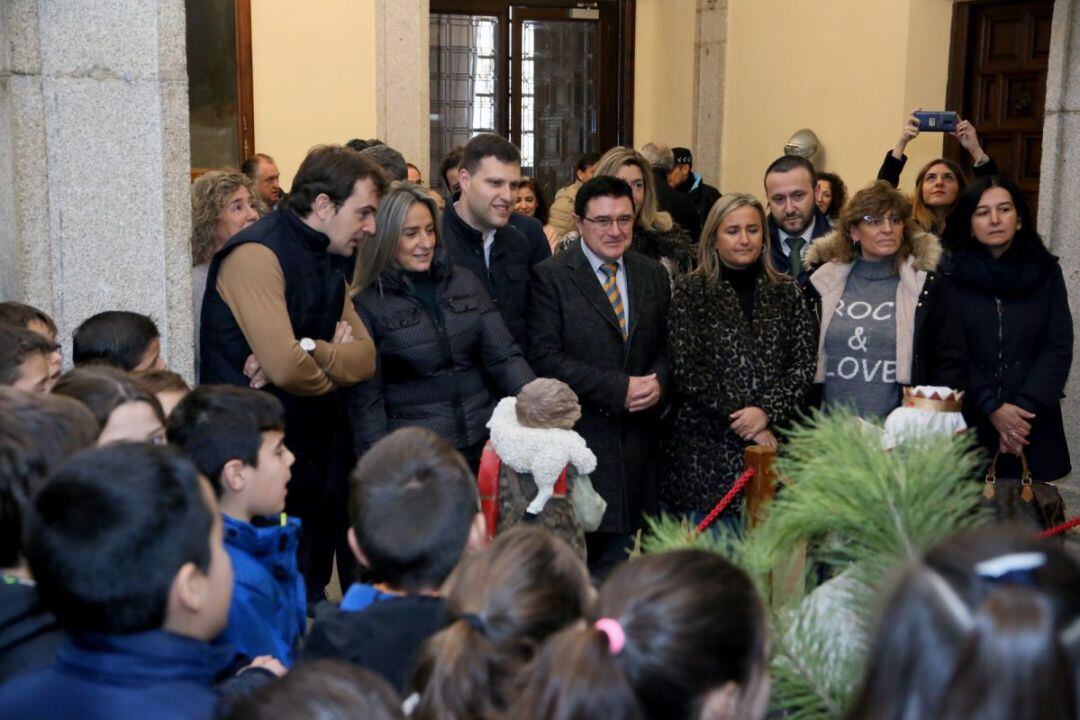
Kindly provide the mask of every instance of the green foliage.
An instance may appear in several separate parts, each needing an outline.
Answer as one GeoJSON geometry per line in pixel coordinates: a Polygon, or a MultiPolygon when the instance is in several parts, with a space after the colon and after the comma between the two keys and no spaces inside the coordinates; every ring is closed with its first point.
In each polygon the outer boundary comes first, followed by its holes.
{"type": "Polygon", "coordinates": [[[853,415],[842,410],[816,415],[790,432],[775,467],[782,483],[762,525],[741,536],[724,527],[699,536],[682,520],[665,515],[651,522],[641,548],[646,552],[657,552],[689,545],[721,553],[748,571],[766,602],[772,637],[772,707],[790,720],[840,717],[857,688],[878,595],[898,566],[914,558],[930,546],[961,529],[982,524],[988,519],[978,507],[982,485],[976,481],[979,458],[969,437],[927,438],[885,451],[877,434],[863,429],[853,415]],[[783,589],[778,582],[802,547],[807,547],[803,586],[783,589]],[[805,598],[818,585],[821,575],[839,576],[805,598]]]}

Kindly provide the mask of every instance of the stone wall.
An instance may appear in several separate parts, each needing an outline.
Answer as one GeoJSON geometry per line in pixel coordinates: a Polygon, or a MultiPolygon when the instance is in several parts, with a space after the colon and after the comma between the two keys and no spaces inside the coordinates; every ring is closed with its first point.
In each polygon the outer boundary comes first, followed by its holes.
{"type": "Polygon", "coordinates": [[[5,218],[0,237],[2,297],[25,300],[54,315],[69,359],[69,334],[85,317],[107,309],[126,309],[148,314],[157,320],[169,365],[189,378],[193,371],[193,351],[189,245],[190,221],[188,108],[183,0],[5,0],[3,6],[3,52],[0,59],[0,206],[5,218]]]}
{"type": "MultiPolygon", "coordinates": [[[[425,174],[430,166],[429,35],[429,0],[376,0],[375,8],[377,136],[399,151],[425,174]]],[[[435,178],[427,178],[427,184],[438,186],[435,178]]]]}
{"type": "MultiPolygon", "coordinates": [[[[1038,219],[1039,231],[1054,253],[1060,256],[1074,319],[1080,318],[1080,183],[1080,0],[1055,0],[1046,97],[1038,219]]],[[[1074,360],[1063,406],[1066,434],[1070,441],[1074,469],[1080,465],[1080,398],[1080,348],[1075,348],[1074,360]]]]}
{"type": "Polygon", "coordinates": [[[727,40],[728,0],[698,0],[695,36],[695,76],[693,146],[695,170],[719,188],[723,167],[723,133],[725,78],[725,57],[727,40]]]}

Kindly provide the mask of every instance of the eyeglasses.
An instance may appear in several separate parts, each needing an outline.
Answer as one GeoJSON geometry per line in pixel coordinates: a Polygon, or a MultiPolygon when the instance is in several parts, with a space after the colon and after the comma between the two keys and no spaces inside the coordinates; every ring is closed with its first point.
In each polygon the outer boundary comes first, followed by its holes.
{"type": "Polygon", "coordinates": [[[594,218],[585,217],[581,218],[601,229],[609,228],[614,224],[620,228],[625,229],[629,227],[633,224],[634,220],[633,216],[626,215],[613,218],[605,216],[594,218]]]}
{"type": "Polygon", "coordinates": [[[903,225],[904,219],[900,214],[892,214],[887,216],[877,215],[867,215],[862,217],[862,221],[868,226],[872,228],[879,228],[887,221],[891,226],[895,227],[903,225]]]}

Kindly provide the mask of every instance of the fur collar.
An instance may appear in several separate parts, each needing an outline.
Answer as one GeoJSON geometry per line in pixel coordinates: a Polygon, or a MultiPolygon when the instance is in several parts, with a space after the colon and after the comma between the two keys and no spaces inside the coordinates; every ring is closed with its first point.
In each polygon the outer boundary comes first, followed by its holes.
{"type": "MultiPolygon", "coordinates": [[[[936,271],[942,259],[943,251],[939,240],[937,236],[921,230],[916,230],[912,236],[912,244],[913,252],[911,256],[914,260],[914,269],[918,271],[936,271]]],[[[817,267],[826,263],[838,260],[839,251],[843,245],[851,242],[850,238],[841,237],[838,230],[834,230],[829,233],[815,240],[807,250],[804,262],[807,267],[817,267]]]]}
{"type": "Polygon", "coordinates": [[[576,431],[556,428],[531,428],[520,425],[516,415],[516,397],[507,397],[500,400],[487,424],[492,444],[501,461],[520,473],[531,473],[539,491],[528,507],[529,512],[539,513],[551,496],[556,483],[562,471],[568,464],[572,464],[580,475],[595,471],[596,457],[576,431]]]}

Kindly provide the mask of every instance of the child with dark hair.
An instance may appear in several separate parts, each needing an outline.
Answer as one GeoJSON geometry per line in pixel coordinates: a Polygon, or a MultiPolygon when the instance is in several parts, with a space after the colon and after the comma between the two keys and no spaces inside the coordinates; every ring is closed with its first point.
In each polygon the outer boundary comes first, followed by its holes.
{"type": "Polygon", "coordinates": [[[438,592],[467,548],[483,546],[486,534],[474,478],[462,455],[435,433],[422,428],[402,428],[379,440],[361,459],[351,476],[349,543],[359,563],[379,581],[376,585],[355,583],[348,589],[340,606],[324,605],[319,608],[304,653],[304,659],[329,658],[343,659],[378,672],[400,691],[413,666],[415,654],[423,643],[447,624],[446,603],[438,592]]]}
{"type": "Polygon", "coordinates": [[[35,307],[23,303],[12,301],[0,302],[0,324],[22,327],[36,333],[56,346],[49,357],[50,375],[50,387],[56,383],[62,373],[62,355],[60,350],[57,326],[49,315],[35,307]]]}
{"type": "Polygon", "coordinates": [[[1073,719],[1077,717],[1080,650],[1080,566],[1067,550],[1049,540],[1037,538],[1021,528],[995,527],[961,533],[935,546],[904,568],[887,594],[870,648],[861,689],[847,715],[847,720],[904,720],[908,718],[1011,720],[1073,719]]]}
{"type": "Polygon", "coordinates": [[[82,322],[73,334],[73,361],[76,366],[99,363],[116,367],[128,371],[137,371],[151,369],[166,369],[166,364],[161,354],[160,332],[152,319],[142,314],[126,311],[107,311],[95,315],[82,322]]]}
{"type": "Polygon", "coordinates": [[[410,685],[421,696],[412,717],[421,720],[444,720],[502,717],[511,710],[514,682],[546,638],[581,619],[587,613],[592,590],[585,564],[568,544],[545,529],[521,525],[499,535],[489,547],[463,559],[446,584],[447,607],[454,621],[425,644],[410,685]]]}
{"type": "Polygon", "coordinates": [[[225,626],[232,589],[232,568],[222,543],[222,527],[212,489],[190,462],[172,449],[135,442],[93,449],[72,456],[42,488],[27,508],[24,553],[44,604],[51,609],[67,635],[50,667],[23,674],[0,687],[0,716],[28,720],[74,716],[86,720],[123,717],[166,719],[211,718],[216,702],[212,676],[219,659],[209,643],[225,626]]]}
{"type": "Polygon", "coordinates": [[[191,388],[179,373],[163,369],[151,369],[133,373],[133,376],[155,395],[162,407],[163,414],[168,418],[178,403],[191,391],[191,388]]]}
{"type": "Polygon", "coordinates": [[[54,394],[69,396],[79,401],[91,410],[99,424],[98,445],[121,441],[163,443],[165,438],[165,415],[155,395],[129,373],[107,365],[97,365],[74,369],[63,375],[53,390],[54,394]]]}
{"type": "Polygon", "coordinates": [[[293,661],[294,649],[306,626],[305,587],[297,566],[300,520],[286,517],[283,512],[294,456],[284,444],[284,416],[280,402],[270,394],[244,388],[210,385],[198,387],[182,399],[168,419],[167,439],[187,454],[215,488],[224,520],[225,544],[234,568],[235,586],[229,617],[222,639],[244,657],[273,656],[289,667],[293,661]]]}
{"type": "Polygon", "coordinates": [[[91,412],[75,400],[55,395],[27,393],[10,388],[0,388],[0,684],[16,673],[37,668],[51,662],[62,636],[54,617],[40,603],[36,587],[22,556],[23,515],[26,505],[57,466],[73,453],[93,445],[97,436],[97,424],[91,412]]]}
{"type": "Polygon", "coordinates": [[[703,550],[688,549],[647,556],[620,565],[600,589],[593,622],[586,628],[571,627],[554,636],[536,658],[515,708],[515,718],[526,720],[603,717],[607,720],[760,720],[765,717],[768,696],[767,633],[763,606],[747,574],[720,556],[703,550]]]}
{"type": "Polygon", "coordinates": [[[56,346],[40,335],[22,327],[0,324],[0,385],[9,385],[28,392],[45,393],[50,391],[55,383],[51,377],[50,357],[56,350],[56,346]]]}
{"type": "Polygon", "coordinates": [[[298,666],[281,679],[268,685],[236,705],[226,720],[279,720],[284,717],[293,720],[404,720],[399,699],[387,682],[374,673],[345,663],[328,660],[321,660],[298,666]]]}
{"type": "Polygon", "coordinates": [[[28,329],[41,335],[54,342],[56,341],[57,328],[54,321],[49,315],[34,307],[26,304],[14,301],[0,302],[0,324],[14,325],[28,329]]]}

